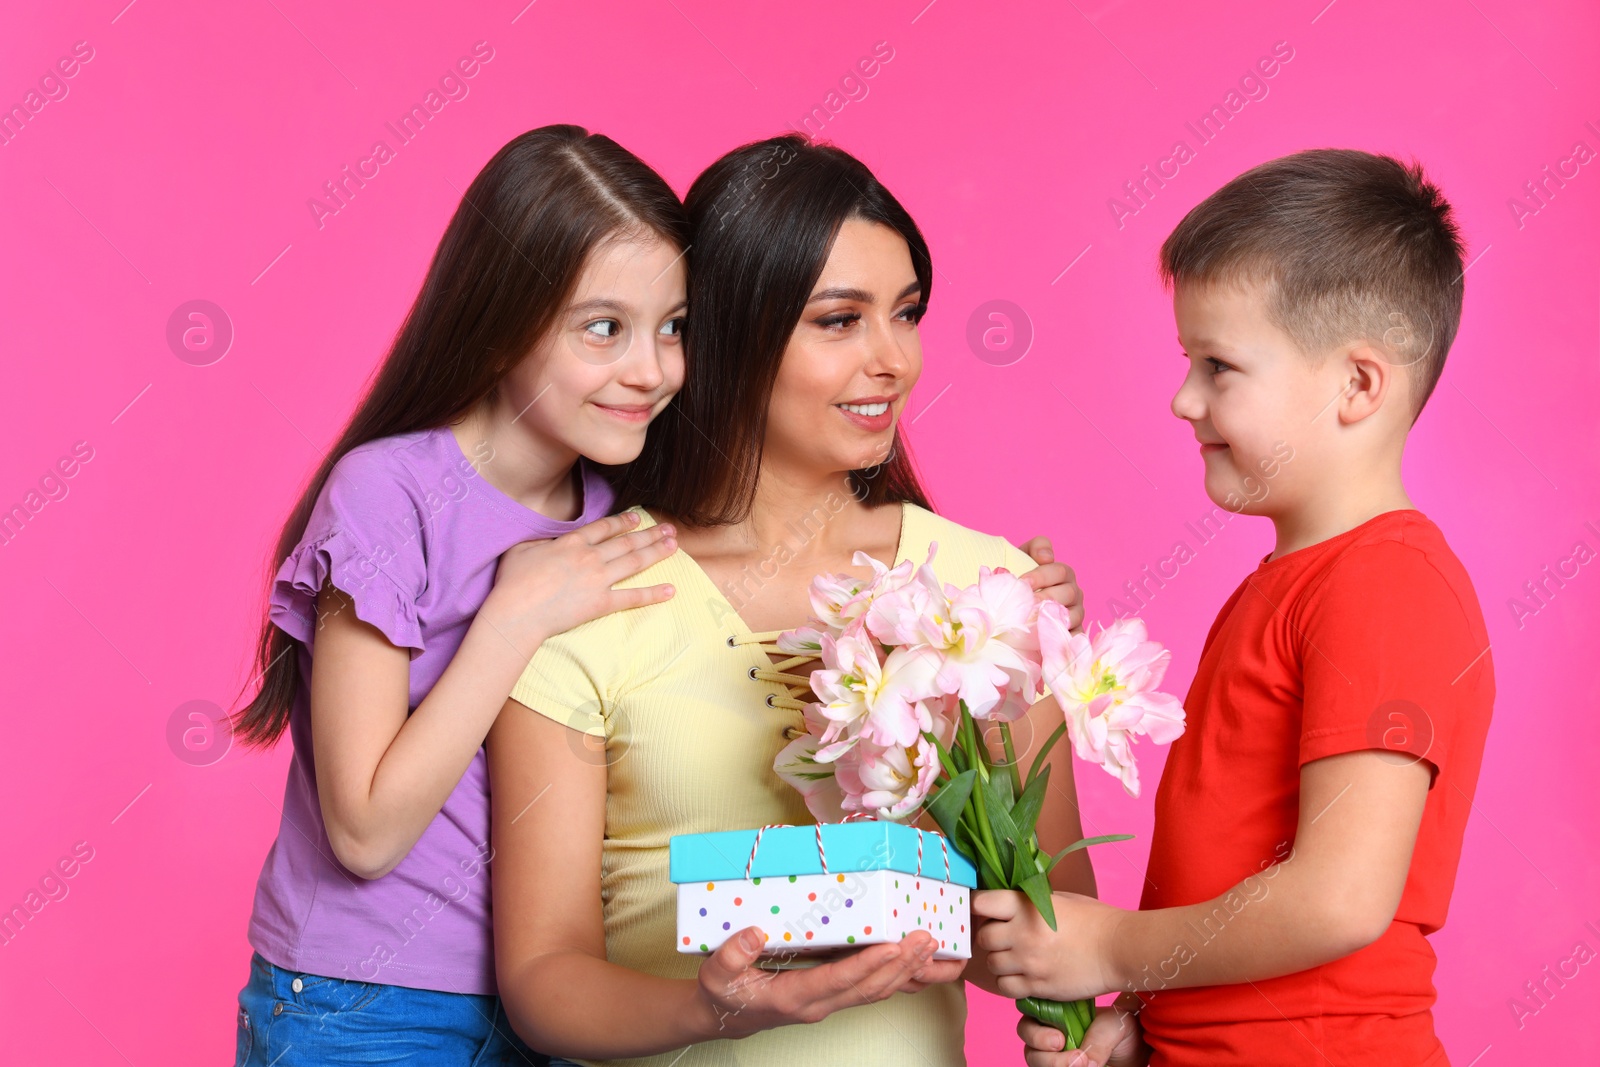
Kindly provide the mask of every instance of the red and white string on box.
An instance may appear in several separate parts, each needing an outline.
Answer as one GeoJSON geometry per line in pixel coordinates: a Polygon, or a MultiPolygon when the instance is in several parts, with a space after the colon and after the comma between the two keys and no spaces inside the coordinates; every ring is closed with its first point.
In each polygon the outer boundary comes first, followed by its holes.
{"type": "MultiPolygon", "coordinates": [[[[795,824],[768,824],[757,829],[750,853],[747,859],[744,876],[748,880],[751,876],[754,861],[762,838],[767,829],[790,828],[795,824]]],[[[823,874],[831,873],[828,868],[823,840],[822,823],[814,826],[816,846],[823,874]]],[[[923,871],[923,831],[912,828],[917,837],[917,860],[916,875],[921,878],[923,871]]],[[[944,877],[947,881],[951,873],[947,844],[943,835],[935,835],[939,840],[944,868],[944,877]]],[[[843,822],[860,821],[877,821],[870,816],[852,812],[843,822]]]]}

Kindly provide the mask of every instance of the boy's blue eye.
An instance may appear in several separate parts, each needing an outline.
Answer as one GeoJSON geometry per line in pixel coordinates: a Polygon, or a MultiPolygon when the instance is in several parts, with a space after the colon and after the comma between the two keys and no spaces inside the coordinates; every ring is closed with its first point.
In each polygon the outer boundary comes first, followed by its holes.
{"type": "Polygon", "coordinates": [[[1213,376],[1224,371],[1234,369],[1216,358],[1208,357],[1206,361],[1210,369],[1213,376]]]}

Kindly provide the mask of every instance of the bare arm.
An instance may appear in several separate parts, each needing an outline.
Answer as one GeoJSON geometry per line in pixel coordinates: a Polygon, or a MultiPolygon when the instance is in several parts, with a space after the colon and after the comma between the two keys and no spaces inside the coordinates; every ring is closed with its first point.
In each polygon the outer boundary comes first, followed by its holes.
{"type": "Polygon", "coordinates": [[[569,744],[571,729],[508,700],[488,739],[492,808],[494,932],[499,989],[514,1028],[536,1046],[553,1054],[610,1057],[647,1055],[704,1040],[710,1024],[698,1003],[694,981],[661,979],[607,963],[599,886],[608,770],[602,753],[582,759],[586,746],[569,744]],[[616,1027],[615,1004],[628,1003],[628,1026],[616,1027]]]}
{"type": "Polygon", "coordinates": [[[492,882],[496,963],[499,991],[514,1029],[532,1044],[553,1055],[604,1059],[651,1055],[718,1038],[737,1038],[781,1025],[817,1021],[842,1008],[881,1000],[914,982],[954,979],[961,961],[929,961],[936,942],[920,931],[898,944],[871,946],[837,961],[804,970],[772,973],[753,966],[764,941],[754,926],[738,933],[702,964],[698,979],[664,979],[607,962],[599,887],[607,779],[605,761],[572,744],[569,728],[509,701],[488,735],[495,870],[492,882]],[[619,1025],[619,1005],[626,1005],[626,1025],[619,1025]]]}
{"type": "Polygon", "coordinates": [[[375,627],[358,619],[349,596],[330,585],[319,594],[314,668],[311,680],[311,721],[321,811],[333,851],[345,868],[365,878],[379,878],[398,865],[441,809],[480,746],[522,670],[543,638],[606,612],[661,601],[672,594],[666,586],[613,590],[611,586],[669,555],[675,546],[670,525],[628,533],[637,516],[628,513],[595,522],[558,539],[516,545],[502,557],[494,588],[437,684],[409,715],[409,652],[395,646],[375,627]]]}
{"type": "Polygon", "coordinates": [[[1430,766],[1390,752],[1364,751],[1319,759],[1302,768],[1299,822],[1292,851],[1278,864],[1263,856],[1263,868],[1214,900],[1187,907],[1127,912],[1082,897],[1057,894],[1056,903],[1062,936],[1052,935],[1019,894],[979,894],[973,906],[992,918],[980,931],[1001,988],[1008,996],[1038,995],[1065,1001],[1117,989],[1156,989],[1239,983],[1302,971],[1346,956],[1380,937],[1392,921],[1402,895],[1430,781],[1430,766]],[[1228,934],[1200,944],[1195,934],[1209,923],[1212,929],[1224,924],[1228,934]]]}

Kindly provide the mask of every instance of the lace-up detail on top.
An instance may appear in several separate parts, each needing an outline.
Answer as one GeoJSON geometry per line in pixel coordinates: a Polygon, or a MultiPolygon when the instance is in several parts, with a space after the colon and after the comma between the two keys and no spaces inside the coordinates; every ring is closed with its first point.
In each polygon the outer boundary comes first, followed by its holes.
{"type": "MultiPolygon", "coordinates": [[[[810,687],[810,668],[799,674],[795,669],[817,663],[819,658],[816,654],[795,654],[776,661],[768,668],[754,667],[749,672],[750,678],[783,686],[786,691],[784,695],[769,694],[766,699],[767,706],[801,713],[813,699],[810,687]]],[[[779,636],[786,631],[769,631],[730,636],[727,643],[732,647],[754,645],[769,655],[785,655],[784,651],[776,643],[779,636]]],[[[805,732],[802,726],[792,725],[784,730],[785,739],[793,740],[805,732]]]]}

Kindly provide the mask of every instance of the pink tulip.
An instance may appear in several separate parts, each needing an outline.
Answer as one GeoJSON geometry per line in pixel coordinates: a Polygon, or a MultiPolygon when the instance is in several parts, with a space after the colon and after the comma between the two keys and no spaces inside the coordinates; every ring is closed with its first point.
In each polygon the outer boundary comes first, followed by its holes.
{"type": "Polygon", "coordinates": [[[779,650],[789,655],[820,655],[823,631],[811,626],[805,626],[779,634],[776,644],[779,650]]]}
{"type": "Polygon", "coordinates": [[[866,580],[848,574],[818,575],[811,583],[809,598],[816,622],[822,628],[836,632],[840,631],[859,614],[858,604],[861,595],[868,585],[866,580]]]}
{"type": "Polygon", "coordinates": [[[1066,716],[1068,732],[1078,757],[1098,764],[1119,780],[1131,795],[1138,796],[1139,782],[1131,745],[1140,733],[1161,744],[1175,740],[1184,730],[1185,714],[1180,700],[1157,690],[1171,657],[1160,643],[1149,640],[1142,620],[1121,618],[1092,637],[1070,632],[1066,609],[1047,601],[1039,609],[1038,632],[1045,680],[1066,716]]]}
{"type": "Polygon", "coordinates": [[[976,584],[960,591],[950,588],[951,612],[961,640],[948,652],[940,682],[967,702],[968,712],[976,719],[1016,720],[1038,699],[1042,668],[1034,626],[1038,608],[1033,589],[1010,572],[983,567],[976,584]]]}
{"type": "Polygon", "coordinates": [[[885,747],[863,742],[838,762],[836,772],[836,781],[843,795],[842,806],[847,812],[856,811],[868,812],[881,819],[898,820],[912,817],[920,810],[934,787],[940,769],[936,749],[925,739],[919,738],[912,747],[892,746],[885,747]]]}
{"type": "Polygon", "coordinates": [[[1184,732],[1184,712],[1179,700],[1158,690],[1171,656],[1136,619],[1119,620],[1092,637],[1071,633],[1067,611],[1051,601],[1038,601],[1028,584],[1004,569],[981,568],[977,582],[963,589],[941,584],[932,570],[935,544],[926,563],[914,569],[909,560],[891,569],[859,552],[853,562],[874,569],[872,579],[824,574],[811,583],[812,625],[783,634],[778,647],[791,655],[814,654],[822,664],[810,677],[817,700],[805,709],[806,732],[781,752],[774,769],[799,791],[818,820],[836,820],[848,812],[870,812],[881,818],[906,819],[922,808],[941,772],[930,732],[945,746],[953,746],[963,703],[973,720],[1014,721],[1039,699],[1041,682],[1048,682],[1063,712],[1076,756],[1100,765],[1137,796],[1139,781],[1132,747],[1140,734],[1165,744],[1184,732]]]}
{"type": "Polygon", "coordinates": [[[820,575],[813,579],[810,591],[810,600],[814,615],[813,621],[820,627],[837,633],[847,628],[865,615],[877,597],[894,592],[911,579],[914,565],[908,560],[891,569],[864,552],[857,551],[852,562],[857,566],[871,566],[874,572],[872,579],[864,579],[845,574],[820,575]]]}
{"type": "Polygon", "coordinates": [[[837,637],[823,636],[821,658],[825,667],[812,672],[812,689],[821,702],[821,713],[829,722],[818,758],[824,761],[835,758],[861,738],[879,745],[910,745],[932,724],[931,714],[922,701],[937,694],[932,681],[939,664],[936,658],[914,648],[895,648],[880,662],[878,646],[863,624],[856,622],[837,637]]]}
{"type": "Polygon", "coordinates": [[[778,755],[774,762],[774,769],[780,778],[800,793],[810,813],[820,823],[841,821],[847,813],[843,806],[844,795],[836,778],[835,763],[817,761],[816,756],[827,721],[820,713],[820,705],[812,703],[804,711],[807,732],[790,742],[778,755]]]}

